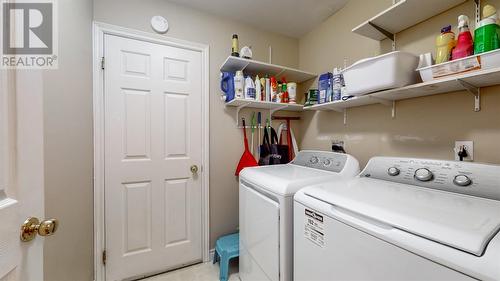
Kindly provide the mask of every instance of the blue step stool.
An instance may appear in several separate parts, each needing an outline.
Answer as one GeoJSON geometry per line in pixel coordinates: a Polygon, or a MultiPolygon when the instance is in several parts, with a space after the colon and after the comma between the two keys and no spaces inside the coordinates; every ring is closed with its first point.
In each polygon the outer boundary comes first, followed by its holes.
{"type": "Polygon", "coordinates": [[[239,257],[239,233],[229,235],[223,236],[217,239],[215,247],[213,262],[214,264],[218,261],[220,261],[220,274],[219,281],[228,281],[229,262],[232,258],[239,257]]]}

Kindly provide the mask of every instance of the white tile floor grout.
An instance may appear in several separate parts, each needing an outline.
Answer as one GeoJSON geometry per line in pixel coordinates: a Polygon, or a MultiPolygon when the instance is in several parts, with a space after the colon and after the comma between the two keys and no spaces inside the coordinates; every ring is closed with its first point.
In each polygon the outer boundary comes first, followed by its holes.
{"type": "MultiPolygon", "coordinates": [[[[219,281],[219,264],[212,264],[212,261],[207,263],[202,263],[190,266],[176,270],[143,279],[141,280],[145,281],[219,281]]],[[[237,260],[233,260],[230,264],[229,277],[229,281],[240,281],[238,273],[238,264],[237,260]]]]}

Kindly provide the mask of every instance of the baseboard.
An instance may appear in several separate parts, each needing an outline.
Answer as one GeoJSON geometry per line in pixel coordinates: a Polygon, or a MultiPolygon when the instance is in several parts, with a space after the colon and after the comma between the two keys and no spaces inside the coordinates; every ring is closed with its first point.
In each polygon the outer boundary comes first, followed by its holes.
{"type": "Polygon", "coordinates": [[[215,249],[213,248],[214,249],[210,249],[209,254],[209,262],[212,262],[213,261],[215,249]]]}

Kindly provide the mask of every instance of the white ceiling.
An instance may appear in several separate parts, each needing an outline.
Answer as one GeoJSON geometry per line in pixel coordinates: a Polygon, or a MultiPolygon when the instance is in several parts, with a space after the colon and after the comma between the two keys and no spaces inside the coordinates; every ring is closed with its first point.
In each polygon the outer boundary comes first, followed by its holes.
{"type": "Polygon", "coordinates": [[[347,0],[169,0],[169,1],[210,13],[214,15],[224,17],[254,26],[261,29],[278,33],[298,38],[304,35],[316,26],[325,20],[344,6],[347,0]]]}

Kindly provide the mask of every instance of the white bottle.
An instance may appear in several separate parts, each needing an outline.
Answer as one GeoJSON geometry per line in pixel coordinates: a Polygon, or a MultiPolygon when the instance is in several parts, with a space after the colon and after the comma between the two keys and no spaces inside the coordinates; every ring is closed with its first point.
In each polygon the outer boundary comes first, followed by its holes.
{"type": "Polygon", "coordinates": [[[256,96],[256,92],[254,83],[251,77],[249,76],[247,76],[245,80],[244,92],[245,94],[245,99],[248,99],[255,100],[256,96]]]}
{"type": "Polygon", "coordinates": [[[261,84],[260,79],[258,75],[256,75],[255,82],[255,90],[256,94],[255,96],[255,100],[260,101],[261,99],[261,84]]]}
{"type": "Polygon", "coordinates": [[[293,82],[291,82],[287,84],[287,88],[289,99],[289,103],[294,104],[296,104],[296,96],[297,84],[293,82]]]}
{"type": "Polygon", "coordinates": [[[271,89],[270,80],[269,78],[265,78],[265,101],[270,102],[271,100],[271,89]]]}
{"type": "Polygon", "coordinates": [[[243,72],[241,71],[237,71],[234,77],[235,96],[235,99],[243,99],[244,97],[244,79],[243,72]]]}

